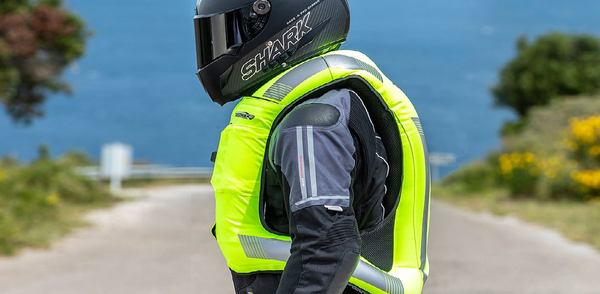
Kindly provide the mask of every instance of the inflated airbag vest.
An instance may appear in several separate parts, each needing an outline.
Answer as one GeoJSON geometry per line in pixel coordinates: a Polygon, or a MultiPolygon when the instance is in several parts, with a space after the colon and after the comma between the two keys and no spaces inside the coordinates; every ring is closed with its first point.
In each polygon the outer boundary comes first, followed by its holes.
{"type": "Polygon", "coordinates": [[[368,57],[360,53],[351,51],[335,51],[312,59],[293,67],[276,77],[256,91],[252,96],[243,98],[234,109],[230,123],[222,133],[212,180],[216,201],[216,224],[214,232],[221,250],[231,270],[241,274],[260,272],[282,271],[290,254],[290,237],[274,231],[265,223],[262,202],[264,185],[265,155],[271,134],[281,120],[291,109],[305,100],[317,97],[329,90],[337,88],[347,88],[357,92],[366,106],[379,133],[382,137],[389,157],[390,171],[387,181],[388,192],[384,201],[387,213],[385,220],[379,228],[370,232],[362,232],[364,254],[349,283],[369,293],[421,293],[429,271],[427,252],[430,188],[430,177],[425,139],[417,113],[406,95],[387,78],[368,57]]]}

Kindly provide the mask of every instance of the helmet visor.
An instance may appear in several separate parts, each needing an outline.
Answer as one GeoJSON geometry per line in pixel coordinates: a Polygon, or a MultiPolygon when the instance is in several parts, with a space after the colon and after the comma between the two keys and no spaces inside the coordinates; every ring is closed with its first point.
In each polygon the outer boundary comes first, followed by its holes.
{"type": "Polygon", "coordinates": [[[195,16],[194,21],[196,40],[198,67],[203,68],[222,55],[229,54],[239,47],[243,43],[241,27],[241,21],[236,12],[230,12],[207,17],[195,16]]]}

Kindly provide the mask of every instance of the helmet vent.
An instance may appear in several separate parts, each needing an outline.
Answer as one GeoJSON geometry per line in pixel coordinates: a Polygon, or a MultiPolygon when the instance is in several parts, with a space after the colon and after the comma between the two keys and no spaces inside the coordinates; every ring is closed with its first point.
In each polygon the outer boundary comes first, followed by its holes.
{"type": "Polygon", "coordinates": [[[253,5],[253,12],[257,14],[258,15],[265,15],[270,12],[271,8],[271,5],[269,1],[267,0],[257,0],[253,5]]]}

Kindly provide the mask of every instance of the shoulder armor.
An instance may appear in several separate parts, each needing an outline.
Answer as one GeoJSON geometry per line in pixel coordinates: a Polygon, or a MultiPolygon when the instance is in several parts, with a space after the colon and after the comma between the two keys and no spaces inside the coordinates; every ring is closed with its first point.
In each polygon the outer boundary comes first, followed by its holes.
{"type": "Polygon", "coordinates": [[[326,127],[335,125],[339,120],[341,114],[337,108],[329,104],[317,103],[301,104],[289,114],[287,116],[282,123],[282,128],[291,128],[299,126],[313,126],[326,127]]]}

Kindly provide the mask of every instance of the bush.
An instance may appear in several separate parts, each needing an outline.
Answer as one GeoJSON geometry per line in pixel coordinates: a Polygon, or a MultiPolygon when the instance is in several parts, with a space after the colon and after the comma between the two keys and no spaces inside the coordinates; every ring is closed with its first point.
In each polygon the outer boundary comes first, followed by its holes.
{"type": "Polygon", "coordinates": [[[73,170],[72,166],[60,160],[40,159],[27,166],[0,167],[0,253],[9,254],[20,247],[45,245],[48,240],[57,236],[57,232],[63,233],[75,223],[72,213],[66,213],[75,209],[84,209],[112,203],[115,199],[99,184],[77,175],[73,170]]]}
{"type": "Polygon", "coordinates": [[[506,186],[509,190],[512,197],[523,198],[536,194],[536,189],[540,176],[539,164],[535,155],[529,151],[524,153],[509,153],[500,155],[499,159],[500,182],[506,186]]]}
{"type": "Polygon", "coordinates": [[[570,130],[569,147],[571,148],[573,157],[585,168],[600,168],[600,115],[583,118],[573,118],[570,122],[570,130]]]}
{"type": "Polygon", "coordinates": [[[491,163],[496,160],[494,156],[490,156],[489,160],[483,161],[477,161],[465,166],[461,168],[444,179],[443,184],[446,185],[451,185],[459,188],[463,192],[471,194],[483,192],[492,187],[497,185],[497,180],[498,174],[494,164],[491,163]]]}
{"type": "Polygon", "coordinates": [[[568,145],[571,151],[571,156],[578,162],[579,169],[571,173],[572,180],[579,186],[579,190],[589,198],[600,197],[600,115],[596,115],[582,118],[573,118],[570,122],[569,138],[568,145]]]}
{"type": "Polygon", "coordinates": [[[581,201],[600,197],[600,99],[592,97],[579,97],[566,100],[556,100],[546,107],[537,107],[532,110],[519,133],[508,135],[503,138],[503,153],[490,155],[486,161],[480,161],[462,168],[445,179],[444,184],[462,187],[463,192],[478,193],[500,188],[506,189],[513,198],[532,198],[540,200],[570,200],[581,201]]]}
{"type": "Polygon", "coordinates": [[[568,129],[572,118],[593,116],[600,113],[600,96],[596,97],[571,97],[567,99],[553,101],[550,105],[542,107],[533,107],[520,132],[503,137],[503,149],[509,152],[528,150],[532,150],[542,158],[552,157],[552,155],[563,154],[565,151],[565,140],[568,136],[568,129]]]}
{"type": "Polygon", "coordinates": [[[59,160],[65,164],[72,166],[80,167],[83,166],[88,166],[93,164],[93,162],[90,158],[85,152],[81,151],[72,151],[64,154],[59,160]]]}
{"type": "Polygon", "coordinates": [[[588,94],[596,94],[600,92],[600,38],[588,35],[570,35],[558,33],[552,33],[540,37],[531,44],[524,36],[517,41],[518,55],[502,69],[499,82],[492,90],[498,105],[512,108],[521,118],[526,117],[532,107],[547,105],[553,100],[561,97],[568,98],[572,96],[588,94]]]}
{"type": "Polygon", "coordinates": [[[16,170],[11,178],[15,186],[13,191],[18,194],[19,190],[38,190],[47,194],[57,193],[61,199],[69,201],[73,203],[91,203],[106,197],[106,192],[95,183],[76,174],[70,166],[57,161],[48,160],[38,161],[27,167],[16,170]]]}

